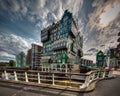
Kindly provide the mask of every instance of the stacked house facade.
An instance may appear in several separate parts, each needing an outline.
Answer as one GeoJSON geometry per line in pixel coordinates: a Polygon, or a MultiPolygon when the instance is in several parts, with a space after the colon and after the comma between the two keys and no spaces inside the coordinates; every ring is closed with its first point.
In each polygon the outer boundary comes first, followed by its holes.
{"type": "Polygon", "coordinates": [[[71,13],[67,10],[66,10],[63,15],[60,21],[59,21],[55,23],[54,23],[46,28],[44,28],[41,32],[41,40],[43,44],[42,56],[41,60],[41,64],[59,63],[66,64],[64,63],[78,64],[80,59],[81,56],[82,58],[83,51],[82,53],[83,42],[83,38],[80,33],[79,31],[78,33],[78,25],[76,21],[74,19],[72,15],[72,13],[71,13]]]}

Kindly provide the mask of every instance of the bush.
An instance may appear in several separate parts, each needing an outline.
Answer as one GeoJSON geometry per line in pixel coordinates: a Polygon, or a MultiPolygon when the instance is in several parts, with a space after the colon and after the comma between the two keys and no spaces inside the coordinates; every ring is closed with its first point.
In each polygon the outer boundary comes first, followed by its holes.
{"type": "Polygon", "coordinates": [[[80,73],[86,73],[90,71],[91,71],[91,69],[85,66],[80,66],[80,73]]]}

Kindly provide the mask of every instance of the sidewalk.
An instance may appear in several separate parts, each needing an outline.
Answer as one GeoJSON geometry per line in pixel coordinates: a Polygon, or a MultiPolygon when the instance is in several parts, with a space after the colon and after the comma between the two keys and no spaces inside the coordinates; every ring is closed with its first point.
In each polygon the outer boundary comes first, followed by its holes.
{"type": "Polygon", "coordinates": [[[116,70],[118,71],[113,71],[113,75],[120,75],[120,70],[116,70]]]}

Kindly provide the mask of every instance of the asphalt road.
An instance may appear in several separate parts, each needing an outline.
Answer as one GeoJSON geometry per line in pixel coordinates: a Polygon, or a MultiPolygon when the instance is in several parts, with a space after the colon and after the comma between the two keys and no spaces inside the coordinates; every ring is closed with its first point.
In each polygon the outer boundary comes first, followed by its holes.
{"type": "Polygon", "coordinates": [[[51,89],[42,87],[37,87],[22,85],[17,84],[7,83],[0,82],[0,96],[120,96],[120,76],[119,76],[114,79],[104,80],[99,82],[96,87],[94,91],[92,92],[82,94],[84,93],[82,93],[72,92],[64,90],[51,89]],[[32,90],[33,89],[35,90],[32,90]]]}
{"type": "Polygon", "coordinates": [[[118,76],[114,79],[104,80],[99,82],[96,87],[94,91],[83,95],[84,96],[120,96],[120,75],[118,76]]]}
{"type": "Polygon", "coordinates": [[[7,83],[0,82],[0,96],[84,96],[80,93],[76,92],[72,92],[65,90],[52,89],[43,87],[37,87],[31,86],[21,85],[9,83],[5,84],[7,83]]]}

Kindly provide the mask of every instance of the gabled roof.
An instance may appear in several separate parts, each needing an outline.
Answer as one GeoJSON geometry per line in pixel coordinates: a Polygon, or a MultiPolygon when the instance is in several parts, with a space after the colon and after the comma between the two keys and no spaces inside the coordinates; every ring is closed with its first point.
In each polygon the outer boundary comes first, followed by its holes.
{"type": "Polygon", "coordinates": [[[104,53],[100,50],[97,54],[98,56],[98,54],[102,54],[104,53]]]}

